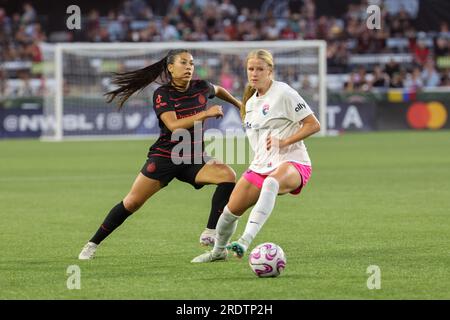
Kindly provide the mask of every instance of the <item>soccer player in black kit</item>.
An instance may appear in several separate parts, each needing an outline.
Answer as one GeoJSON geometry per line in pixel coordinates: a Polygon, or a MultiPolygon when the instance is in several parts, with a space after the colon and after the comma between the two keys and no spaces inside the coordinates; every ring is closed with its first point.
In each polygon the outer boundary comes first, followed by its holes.
{"type": "Polygon", "coordinates": [[[150,147],[147,160],[134,182],[129,192],[123,200],[113,207],[98,230],[83,248],[78,258],[82,260],[88,260],[93,258],[98,245],[114,230],[122,224],[130,215],[136,211],[153,195],[167,185],[175,178],[190,184],[198,190],[208,183],[218,185],[212,199],[211,209],[207,227],[200,237],[200,243],[204,245],[212,245],[214,241],[216,224],[223,209],[226,204],[235,185],[236,175],[230,167],[206,156],[204,152],[203,129],[194,124],[201,123],[208,118],[217,118],[223,116],[222,106],[216,105],[206,108],[207,101],[215,96],[240,108],[242,103],[223,88],[202,80],[192,80],[194,69],[193,57],[186,49],[171,50],[162,60],[146,67],[135,71],[116,74],[112,82],[119,87],[107,93],[108,102],[112,102],[117,96],[120,109],[127,99],[134,93],[154,82],[164,84],[156,89],[153,96],[153,107],[159,120],[160,135],[157,141],[150,147]]]}

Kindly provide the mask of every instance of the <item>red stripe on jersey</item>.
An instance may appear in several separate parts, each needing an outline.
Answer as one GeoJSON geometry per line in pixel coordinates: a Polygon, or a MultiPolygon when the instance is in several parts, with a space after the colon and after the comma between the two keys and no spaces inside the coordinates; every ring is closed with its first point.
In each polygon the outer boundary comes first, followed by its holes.
{"type": "Polygon", "coordinates": [[[202,105],[198,105],[193,107],[187,108],[176,110],[176,112],[179,112],[189,110],[198,108],[206,106],[203,104],[202,105]]]}
{"type": "Polygon", "coordinates": [[[196,115],[198,113],[192,113],[185,115],[177,114],[177,119],[181,119],[196,115]]]}
{"type": "Polygon", "coordinates": [[[193,98],[210,90],[209,89],[209,88],[206,89],[193,95],[189,96],[188,95],[180,97],[181,98],[173,98],[169,97],[170,100],[173,101],[178,101],[183,99],[192,98],[193,98]]]}
{"type": "Polygon", "coordinates": [[[150,153],[149,155],[152,156],[158,156],[168,158],[176,157],[177,158],[183,158],[189,156],[189,157],[194,156],[204,155],[203,153],[199,154],[192,154],[180,156],[179,155],[177,156],[174,155],[170,156],[162,154],[154,154],[150,153]]]}
{"type": "Polygon", "coordinates": [[[171,156],[160,154],[152,154],[150,151],[150,156],[158,156],[167,158],[171,158],[171,156]]]}
{"type": "Polygon", "coordinates": [[[160,151],[165,152],[171,154],[171,151],[165,150],[160,148],[156,148],[154,149],[160,151]]]}
{"type": "Polygon", "coordinates": [[[180,141],[165,139],[161,138],[158,140],[172,143],[176,143],[180,142],[180,141]]]}

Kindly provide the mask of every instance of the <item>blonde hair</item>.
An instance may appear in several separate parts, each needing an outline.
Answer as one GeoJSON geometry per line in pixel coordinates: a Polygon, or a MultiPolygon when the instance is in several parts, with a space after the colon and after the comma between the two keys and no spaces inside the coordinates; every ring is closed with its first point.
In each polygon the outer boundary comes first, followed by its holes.
{"type": "MultiPolygon", "coordinates": [[[[273,70],[274,66],[273,57],[271,53],[267,50],[262,49],[258,49],[250,52],[247,56],[246,61],[246,66],[248,62],[248,60],[253,58],[260,59],[267,63],[268,66],[273,70]]],[[[245,108],[246,103],[253,95],[256,91],[257,90],[253,88],[248,84],[247,84],[244,90],[242,101],[241,116],[242,119],[244,119],[246,111],[245,108]]]]}

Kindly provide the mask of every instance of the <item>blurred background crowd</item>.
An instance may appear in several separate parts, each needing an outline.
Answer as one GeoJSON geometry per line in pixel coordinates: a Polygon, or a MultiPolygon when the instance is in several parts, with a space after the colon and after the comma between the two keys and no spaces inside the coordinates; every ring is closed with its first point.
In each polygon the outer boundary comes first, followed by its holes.
{"type": "MultiPolygon", "coordinates": [[[[321,39],[327,41],[328,90],[365,91],[388,88],[404,88],[412,90],[420,90],[428,88],[450,88],[450,12],[447,1],[433,1],[435,8],[427,7],[426,1],[412,0],[315,1],[311,0],[288,1],[284,0],[247,1],[227,0],[174,0],[165,2],[146,0],[123,0],[105,2],[95,1],[82,7],[82,30],[69,30],[63,25],[68,16],[64,10],[56,14],[45,5],[45,1],[16,2],[0,1],[0,96],[24,96],[35,94],[27,84],[36,74],[33,70],[33,65],[43,61],[43,56],[39,44],[43,42],[144,42],[205,41],[235,41],[321,39]],[[367,6],[375,4],[381,8],[381,28],[372,30],[367,27],[367,6]],[[21,81],[21,86],[9,86],[9,80],[21,81]]],[[[233,68],[241,68],[230,61],[222,66],[221,82],[226,88],[233,80],[233,68]]],[[[292,81],[297,81],[297,75],[292,74],[292,81]]]]}

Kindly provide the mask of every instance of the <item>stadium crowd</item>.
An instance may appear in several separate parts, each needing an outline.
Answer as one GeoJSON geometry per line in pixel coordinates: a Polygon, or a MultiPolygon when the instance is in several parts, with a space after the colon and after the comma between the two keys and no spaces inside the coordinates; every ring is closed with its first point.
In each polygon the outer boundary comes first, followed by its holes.
{"type": "MultiPolygon", "coordinates": [[[[208,41],[245,41],[268,40],[320,39],[327,40],[328,73],[347,75],[343,87],[349,91],[361,90],[366,91],[375,88],[409,88],[417,90],[426,87],[450,86],[450,34],[448,22],[442,20],[439,30],[425,33],[414,27],[414,15],[418,13],[400,5],[393,10],[387,10],[392,1],[386,0],[362,1],[358,4],[350,4],[343,16],[317,16],[316,7],[313,0],[293,1],[281,1],[285,6],[278,5],[279,10],[275,11],[268,6],[253,10],[243,7],[238,10],[231,0],[176,0],[171,2],[164,17],[155,15],[150,5],[145,0],[124,0],[118,10],[111,10],[103,17],[96,8],[83,15],[83,26],[80,32],[61,30],[51,32],[44,30],[39,9],[26,2],[20,12],[7,12],[5,8],[0,8],[0,93],[6,94],[6,78],[18,78],[26,81],[31,77],[29,64],[44,60],[39,47],[40,42],[74,41],[103,42],[208,41]],[[389,63],[352,63],[351,57],[355,55],[374,55],[409,54],[412,58],[409,64],[400,63],[391,58],[389,63]],[[381,6],[381,28],[373,30],[366,28],[367,8],[372,2],[381,6]]],[[[223,66],[223,81],[230,81],[232,65],[223,66]]]]}

